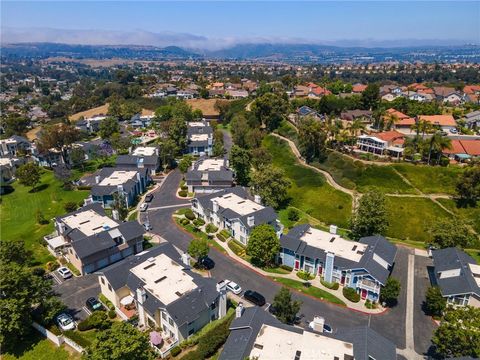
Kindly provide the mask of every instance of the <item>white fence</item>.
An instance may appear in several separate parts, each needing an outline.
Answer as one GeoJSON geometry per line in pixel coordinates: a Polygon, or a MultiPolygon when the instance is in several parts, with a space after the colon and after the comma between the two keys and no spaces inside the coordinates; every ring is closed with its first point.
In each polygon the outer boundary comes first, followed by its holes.
{"type": "Polygon", "coordinates": [[[72,340],[66,337],[62,334],[63,335],[56,335],[36,322],[33,322],[32,325],[33,327],[49,340],[55,344],[56,346],[60,346],[61,344],[65,343],[71,347],[76,351],[83,354],[84,348],[79,345],[72,340]]]}

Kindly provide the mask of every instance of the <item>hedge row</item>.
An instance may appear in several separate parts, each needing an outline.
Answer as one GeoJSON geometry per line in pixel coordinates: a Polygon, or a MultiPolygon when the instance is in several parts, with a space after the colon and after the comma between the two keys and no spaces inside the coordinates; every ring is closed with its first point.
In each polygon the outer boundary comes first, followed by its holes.
{"type": "Polygon", "coordinates": [[[339,288],[339,283],[335,282],[331,283],[323,280],[321,280],[321,284],[326,287],[333,290],[338,290],[339,288]]]}
{"type": "Polygon", "coordinates": [[[344,287],[342,292],[345,297],[346,298],[351,301],[355,303],[359,302],[360,300],[360,296],[356,291],[355,289],[348,287],[344,287]]]}
{"type": "Polygon", "coordinates": [[[89,347],[91,344],[91,342],[87,339],[75,331],[71,330],[69,330],[64,332],[64,335],[79,345],[84,348],[89,347]]]}
{"type": "MultiPolygon", "coordinates": [[[[217,227],[214,225],[210,223],[208,225],[207,223],[206,229],[205,229],[207,233],[214,233],[218,231],[218,227],[217,227]]],[[[224,239],[223,241],[225,241],[224,239]]]]}
{"type": "Polygon", "coordinates": [[[108,310],[115,310],[115,306],[114,305],[111,301],[106,298],[106,296],[101,293],[100,293],[98,298],[103,304],[107,306],[108,310]]]}
{"type": "Polygon", "coordinates": [[[191,209],[187,209],[184,214],[186,218],[190,220],[194,220],[196,218],[195,215],[191,209]]]}
{"type": "Polygon", "coordinates": [[[228,243],[229,248],[238,256],[242,257],[246,255],[245,254],[246,252],[244,247],[236,242],[236,241],[233,240],[228,243]]]}
{"type": "Polygon", "coordinates": [[[297,277],[299,277],[301,279],[306,281],[314,279],[314,275],[308,272],[300,270],[300,271],[297,272],[297,277]]]}

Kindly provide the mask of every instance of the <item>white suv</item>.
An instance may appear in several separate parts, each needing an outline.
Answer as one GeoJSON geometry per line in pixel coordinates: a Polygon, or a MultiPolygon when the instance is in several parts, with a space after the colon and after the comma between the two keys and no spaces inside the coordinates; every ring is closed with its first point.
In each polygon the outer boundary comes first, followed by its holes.
{"type": "Polygon", "coordinates": [[[60,275],[61,275],[63,279],[67,279],[72,277],[73,275],[69,269],[65,267],[61,267],[57,270],[60,275]]]}
{"type": "Polygon", "coordinates": [[[237,295],[241,293],[242,292],[242,288],[239,285],[232,281],[226,280],[225,279],[227,290],[228,290],[237,295]]]}
{"type": "Polygon", "coordinates": [[[58,316],[57,316],[56,320],[58,325],[61,329],[63,331],[74,330],[76,326],[76,325],[72,317],[65,313],[63,313],[58,316]]]}

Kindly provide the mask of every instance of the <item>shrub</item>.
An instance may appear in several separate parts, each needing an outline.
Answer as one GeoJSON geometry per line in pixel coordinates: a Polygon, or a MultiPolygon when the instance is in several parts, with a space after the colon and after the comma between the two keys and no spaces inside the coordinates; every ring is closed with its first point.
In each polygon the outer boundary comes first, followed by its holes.
{"type": "Polygon", "coordinates": [[[215,226],[215,225],[208,223],[210,224],[207,224],[206,228],[206,232],[209,233],[216,233],[214,232],[218,231],[218,227],[215,226]]]}
{"type": "Polygon", "coordinates": [[[115,310],[115,307],[113,303],[104,296],[106,295],[100,294],[98,298],[109,310],[115,310]]]}
{"type": "Polygon", "coordinates": [[[183,225],[188,225],[190,222],[191,221],[185,218],[184,218],[180,220],[180,223],[183,225]]]}
{"type": "Polygon", "coordinates": [[[53,261],[49,261],[51,262],[47,262],[46,267],[47,270],[49,271],[53,271],[59,268],[61,266],[57,263],[59,262],[53,261]]]}
{"type": "Polygon", "coordinates": [[[296,276],[303,280],[307,281],[313,279],[314,277],[315,276],[310,273],[305,271],[298,271],[296,276]]]}
{"type": "Polygon", "coordinates": [[[81,186],[77,186],[77,190],[91,190],[91,186],[79,185],[81,186]]]}
{"type": "Polygon", "coordinates": [[[186,190],[180,190],[178,193],[179,196],[182,197],[187,197],[188,193],[186,190]]]}
{"type": "Polygon", "coordinates": [[[57,325],[54,324],[49,327],[48,326],[48,330],[52,333],[57,336],[60,336],[62,333],[60,329],[59,329],[57,325]]]}
{"type": "Polygon", "coordinates": [[[335,282],[331,283],[323,280],[321,280],[321,284],[329,289],[336,290],[340,289],[339,288],[339,283],[335,282]]]}
{"type": "Polygon", "coordinates": [[[91,314],[86,320],[91,327],[91,328],[102,329],[106,329],[110,327],[112,323],[106,318],[108,317],[106,312],[104,311],[96,311],[91,314]]]}
{"type": "Polygon", "coordinates": [[[186,185],[182,185],[181,188],[181,190],[186,191],[188,190],[188,186],[186,185]]]}
{"type": "Polygon", "coordinates": [[[181,352],[182,351],[180,347],[178,346],[176,346],[171,349],[170,354],[174,357],[178,356],[181,352]]]}
{"type": "Polygon", "coordinates": [[[109,310],[108,313],[108,318],[110,319],[114,319],[116,316],[116,311],[114,310],[109,310]]]}
{"type": "Polygon", "coordinates": [[[300,217],[299,214],[299,213],[296,209],[292,208],[289,208],[287,214],[287,216],[288,220],[293,221],[298,221],[300,217]]]}
{"type": "Polygon", "coordinates": [[[219,232],[216,236],[218,240],[222,241],[223,242],[227,241],[226,240],[226,238],[220,233],[219,232]]]}
{"type": "Polygon", "coordinates": [[[198,219],[200,218],[193,220],[193,224],[198,227],[201,226],[203,226],[205,223],[206,222],[202,219],[198,219]]]}
{"type": "Polygon", "coordinates": [[[79,345],[85,348],[91,345],[91,342],[87,339],[75,331],[69,330],[65,332],[64,331],[64,335],[79,345]]]}
{"type": "Polygon", "coordinates": [[[233,240],[228,243],[229,248],[238,256],[242,257],[245,256],[245,247],[233,240]]]}
{"type": "Polygon", "coordinates": [[[43,225],[48,224],[49,222],[45,217],[41,210],[39,209],[37,209],[35,213],[35,217],[38,224],[43,225]]]}
{"type": "Polygon", "coordinates": [[[80,208],[84,206],[84,200],[82,200],[78,202],[78,207],[80,208]]]}
{"type": "Polygon", "coordinates": [[[355,303],[360,301],[360,296],[358,293],[357,294],[355,289],[348,287],[344,287],[342,292],[345,298],[346,298],[352,302],[354,302],[355,303]]]}
{"type": "Polygon", "coordinates": [[[40,267],[35,267],[32,269],[32,273],[37,276],[42,277],[44,276],[46,272],[44,268],[40,267]]]}
{"type": "Polygon", "coordinates": [[[185,212],[185,217],[190,220],[194,220],[196,218],[195,215],[191,209],[187,209],[185,212]]]}
{"type": "Polygon", "coordinates": [[[86,319],[78,323],[77,328],[80,331],[86,331],[92,329],[93,327],[88,320],[89,319],[86,319]]]}
{"type": "Polygon", "coordinates": [[[77,204],[74,202],[68,202],[64,204],[64,208],[67,213],[69,213],[75,211],[77,208],[77,204]]]}
{"type": "Polygon", "coordinates": [[[280,268],[286,270],[290,272],[294,269],[293,268],[287,265],[282,264],[281,266],[280,264],[280,268]]]}

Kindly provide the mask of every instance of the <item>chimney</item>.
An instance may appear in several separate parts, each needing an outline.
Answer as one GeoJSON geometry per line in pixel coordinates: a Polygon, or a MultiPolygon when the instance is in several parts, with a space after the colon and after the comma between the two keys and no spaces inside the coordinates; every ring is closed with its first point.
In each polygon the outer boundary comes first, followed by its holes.
{"type": "Polygon", "coordinates": [[[319,316],[315,316],[313,322],[313,330],[317,331],[318,332],[323,332],[324,328],[324,325],[325,321],[323,317],[319,316]]]}
{"type": "Polygon", "coordinates": [[[248,226],[253,227],[255,223],[255,217],[252,215],[247,217],[247,222],[248,226]]]}
{"type": "Polygon", "coordinates": [[[118,192],[123,192],[123,186],[124,185],[120,184],[116,186],[118,187],[117,188],[118,192]]]}
{"type": "Polygon", "coordinates": [[[113,219],[119,221],[120,219],[119,215],[118,210],[114,209],[112,211],[112,215],[113,219]]]}
{"type": "Polygon", "coordinates": [[[260,195],[256,194],[258,195],[254,195],[254,201],[259,204],[262,204],[262,200],[260,195]]]}
{"type": "Polygon", "coordinates": [[[181,257],[182,261],[183,264],[187,266],[190,266],[190,255],[186,252],[184,252],[181,257]]]}
{"type": "Polygon", "coordinates": [[[141,178],[140,173],[137,172],[136,177],[137,177],[137,181],[140,182],[141,182],[141,178]]]}
{"type": "Polygon", "coordinates": [[[213,205],[213,212],[216,213],[218,212],[219,208],[218,202],[215,200],[212,201],[213,205]]]}
{"type": "Polygon", "coordinates": [[[242,316],[243,312],[244,309],[243,304],[242,302],[239,302],[238,306],[237,306],[235,311],[236,315],[236,318],[240,318],[242,316]]]}
{"type": "Polygon", "coordinates": [[[159,156],[159,149],[157,148],[155,148],[155,155],[158,156],[159,156]]]}
{"type": "Polygon", "coordinates": [[[97,185],[100,181],[100,176],[98,175],[96,176],[95,177],[95,182],[97,185]]]}
{"type": "Polygon", "coordinates": [[[60,234],[63,234],[65,231],[65,224],[62,222],[59,223],[59,228],[60,234]]]}
{"type": "Polygon", "coordinates": [[[137,288],[136,292],[137,296],[137,299],[138,303],[143,304],[146,300],[146,292],[144,288],[142,287],[138,288],[137,288]]]}
{"type": "Polygon", "coordinates": [[[219,293],[223,291],[226,291],[226,287],[227,283],[226,282],[222,280],[223,281],[217,282],[216,287],[217,292],[219,292],[219,293]]]}
{"type": "Polygon", "coordinates": [[[329,230],[330,234],[337,234],[337,226],[335,225],[330,225],[330,229],[329,230]]]}

